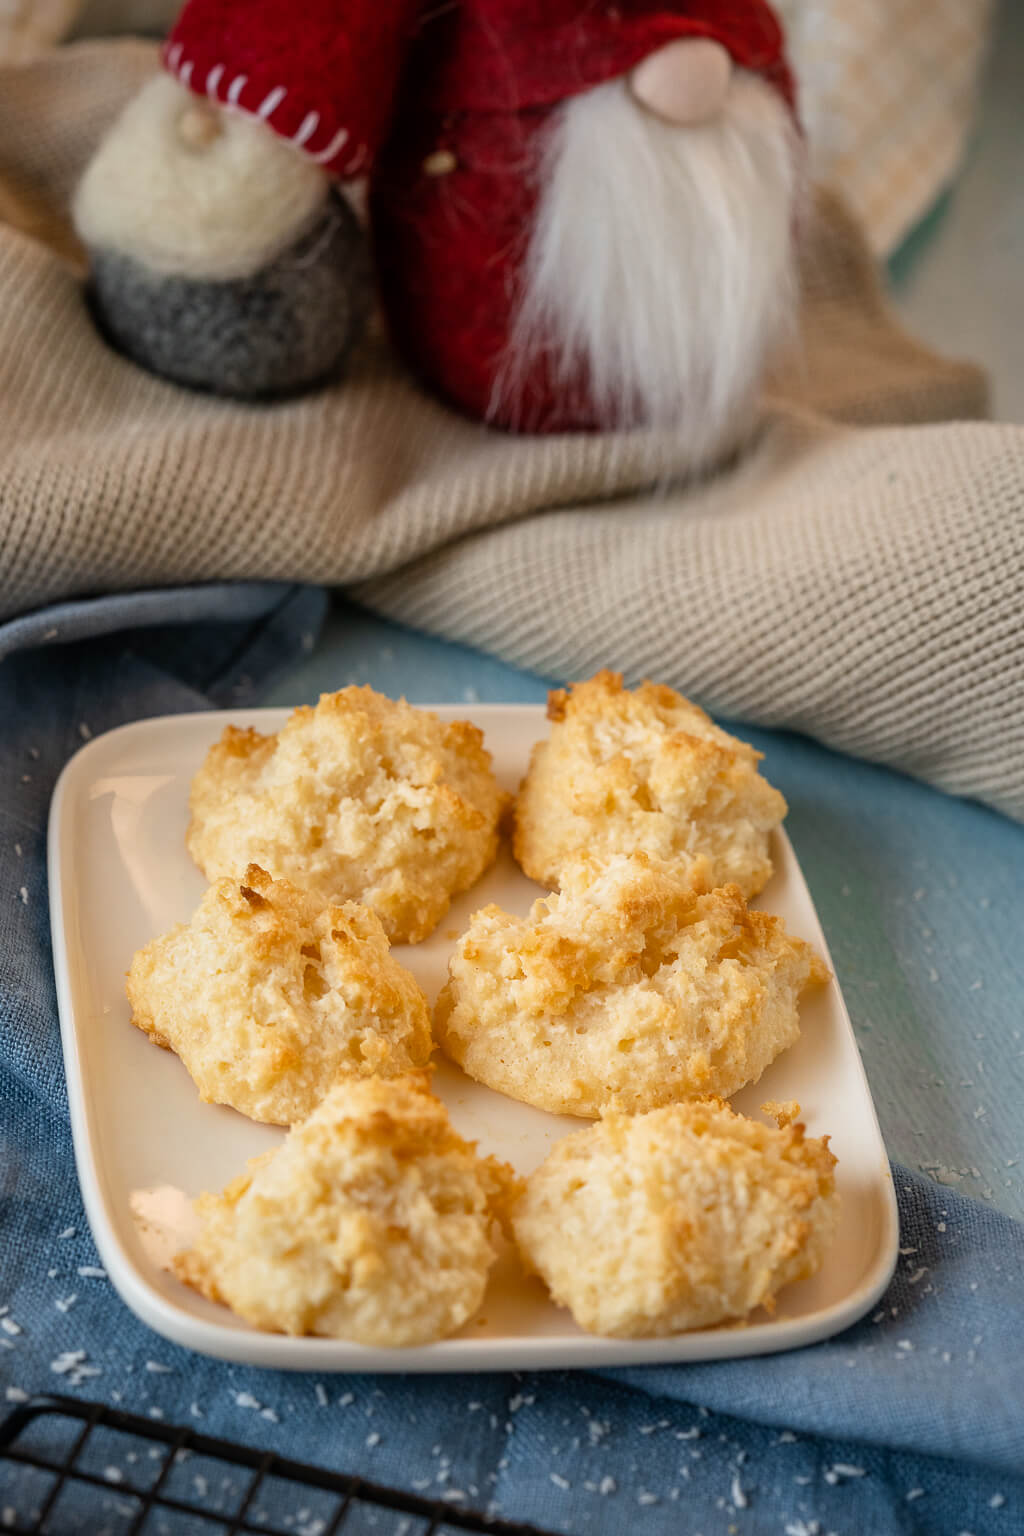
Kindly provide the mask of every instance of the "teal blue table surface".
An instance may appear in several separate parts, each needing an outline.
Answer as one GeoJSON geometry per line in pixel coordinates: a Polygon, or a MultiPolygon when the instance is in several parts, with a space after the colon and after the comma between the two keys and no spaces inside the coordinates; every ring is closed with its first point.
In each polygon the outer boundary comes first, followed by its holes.
{"type": "MultiPolygon", "coordinates": [[[[890,771],[833,753],[802,736],[750,729],[734,720],[725,723],[765,753],[763,771],[789,800],[788,830],[816,903],[860,1045],[890,1157],[1019,1218],[1024,1218],[1024,828],[974,803],[959,801],[890,771]]],[[[261,700],[279,706],[314,701],[319,694],[356,682],[417,703],[544,702],[550,682],[477,653],[397,627],[338,599],[316,647],[261,700]]]]}

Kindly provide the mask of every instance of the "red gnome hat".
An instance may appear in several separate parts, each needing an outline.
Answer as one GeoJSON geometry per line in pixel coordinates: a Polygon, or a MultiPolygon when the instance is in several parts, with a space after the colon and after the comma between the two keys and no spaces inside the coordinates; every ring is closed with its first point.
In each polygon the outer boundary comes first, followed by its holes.
{"type": "Polygon", "coordinates": [[[576,0],[464,0],[432,14],[417,0],[304,0],[298,7],[279,0],[189,0],[164,50],[164,65],[194,92],[265,120],[276,133],[341,177],[366,172],[389,130],[400,73],[410,42],[414,55],[407,79],[410,92],[437,110],[504,114],[545,107],[627,72],[649,54],[680,36],[707,37],[722,43],[737,65],[769,78],[792,107],[793,93],[778,23],[766,0],[625,0],[595,7],[576,0]]]}
{"type": "Polygon", "coordinates": [[[424,28],[423,39],[433,57],[431,104],[445,109],[481,112],[517,112],[550,106],[626,73],[653,52],[681,37],[707,38],[722,44],[738,67],[757,73],[774,83],[790,106],[794,106],[793,83],[785,60],[782,30],[766,0],[621,0],[617,3],[594,5],[575,0],[462,0],[424,28]]]}
{"type": "Polygon", "coordinates": [[[189,0],[163,50],[163,63],[185,86],[217,103],[263,119],[273,131],[338,176],[355,176],[367,170],[389,128],[398,77],[420,5],[418,0],[305,0],[291,5],[282,0],[189,0]]]}

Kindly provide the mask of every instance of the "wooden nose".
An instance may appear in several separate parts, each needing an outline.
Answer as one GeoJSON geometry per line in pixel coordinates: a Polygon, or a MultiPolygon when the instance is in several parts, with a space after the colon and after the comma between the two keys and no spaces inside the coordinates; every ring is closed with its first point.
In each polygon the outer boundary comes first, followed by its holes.
{"type": "Polygon", "coordinates": [[[646,109],[671,122],[684,126],[696,125],[717,114],[723,105],[732,74],[732,58],[721,44],[706,38],[680,38],[668,44],[642,61],[631,73],[631,88],[636,98],[646,109]]]}
{"type": "Polygon", "coordinates": [[[208,148],[223,132],[222,116],[219,111],[197,100],[186,108],[178,119],[177,128],[179,137],[186,147],[197,152],[208,148]]]}

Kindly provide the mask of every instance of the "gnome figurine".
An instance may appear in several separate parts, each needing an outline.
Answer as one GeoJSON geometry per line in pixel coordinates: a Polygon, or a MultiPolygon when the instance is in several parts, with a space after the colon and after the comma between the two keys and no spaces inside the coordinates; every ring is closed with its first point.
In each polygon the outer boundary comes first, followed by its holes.
{"type": "Polygon", "coordinates": [[[310,387],[339,373],[376,290],[394,347],[422,384],[456,409],[499,428],[523,432],[656,428],[676,432],[695,468],[739,445],[749,428],[765,361],[792,321],[803,156],[781,30],[765,0],[455,0],[439,6],[410,0],[189,0],[163,52],[165,70],[132,101],[100,146],[75,196],[76,227],[91,251],[93,312],[112,342],[142,364],[182,383],[242,397],[278,395],[310,387]],[[343,184],[366,180],[367,232],[361,228],[343,184]]]}

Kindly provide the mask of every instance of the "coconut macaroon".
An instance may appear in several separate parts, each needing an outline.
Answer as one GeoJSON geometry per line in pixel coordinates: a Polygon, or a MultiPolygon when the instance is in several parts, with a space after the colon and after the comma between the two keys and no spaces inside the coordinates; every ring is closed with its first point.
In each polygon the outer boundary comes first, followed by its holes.
{"type": "Polygon", "coordinates": [[[610,1106],[633,1112],[712,1092],[726,1097],[759,1078],[771,1061],[799,1038],[798,999],[806,987],[827,980],[828,969],[808,944],[787,934],[780,918],[749,910],[735,885],[704,893],[676,871],[641,854],[579,861],[563,869],[561,892],[536,901],[525,919],[490,905],[476,913],[450,958],[449,977],[435,1008],[435,1034],[441,1047],[472,1077],[494,1089],[554,1113],[595,1117],[610,1106]]]}
{"type": "Polygon", "coordinates": [[[559,1142],[529,1180],[513,1211],[513,1229],[525,1263],[545,1281],[555,1301],[569,1309],[579,1326],[593,1333],[629,1338],[662,1336],[747,1317],[757,1306],[771,1309],[778,1289],[817,1271],[836,1230],[838,1202],[828,1138],[806,1138],[802,1124],[765,1125],[737,1114],[719,1100],[670,1105],[636,1117],[616,1114],[559,1142]]]}
{"type": "Polygon", "coordinates": [[[335,1086],[308,1120],[293,1129],[281,1147],[257,1159],[219,1195],[202,1194],[196,1204],[201,1228],[193,1247],[173,1260],[177,1276],[212,1300],[225,1303],[257,1328],[295,1335],[312,1334],[386,1347],[422,1345],[451,1334],[472,1316],[481,1303],[494,1257],[493,1228],[522,1186],[508,1165],[477,1155],[453,1130],[444,1107],[421,1078],[355,1080],[335,1086]]]}
{"type": "Polygon", "coordinates": [[[313,890],[325,903],[356,899],[376,909],[392,942],[417,942],[429,934],[447,911],[452,896],[472,885],[497,855],[499,818],[508,798],[497,785],[480,730],[466,721],[443,724],[435,714],[387,698],[366,687],[349,687],[296,710],[278,736],[228,727],[192,781],[187,848],[208,879],[240,873],[251,862],[313,890]]]}
{"type": "Polygon", "coordinates": [[[585,852],[598,857],[636,850],[686,867],[702,855],[710,861],[710,884],[736,883],[748,898],[762,889],[770,877],[769,833],[786,816],[786,800],[757,772],[761,754],[715,725],[705,712],[668,687],[646,681],[632,692],[623,688],[621,675],[605,670],[585,682],[549,694],[548,717],[553,722],[549,738],[536,745],[516,803],[514,853],[525,873],[542,884],[558,887],[565,864],[585,852]]]}
{"type": "Polygon", "coordinates": [[[393,1076],[425,1065],[432,1049],[428,1004],[413,977],[391,955],[382,924],[374,912],[354,902],[334,907],[251,864],[242,881],[224,877],[208,889],[191,921],[152,941],[135,955],[126,982],[134,1023],[158,1043],[178,1053],[205,1101],[229,1105],[256,1120],[288,1125],[305,1118],[340,1078],[378,1074],[393,1076]]]}

